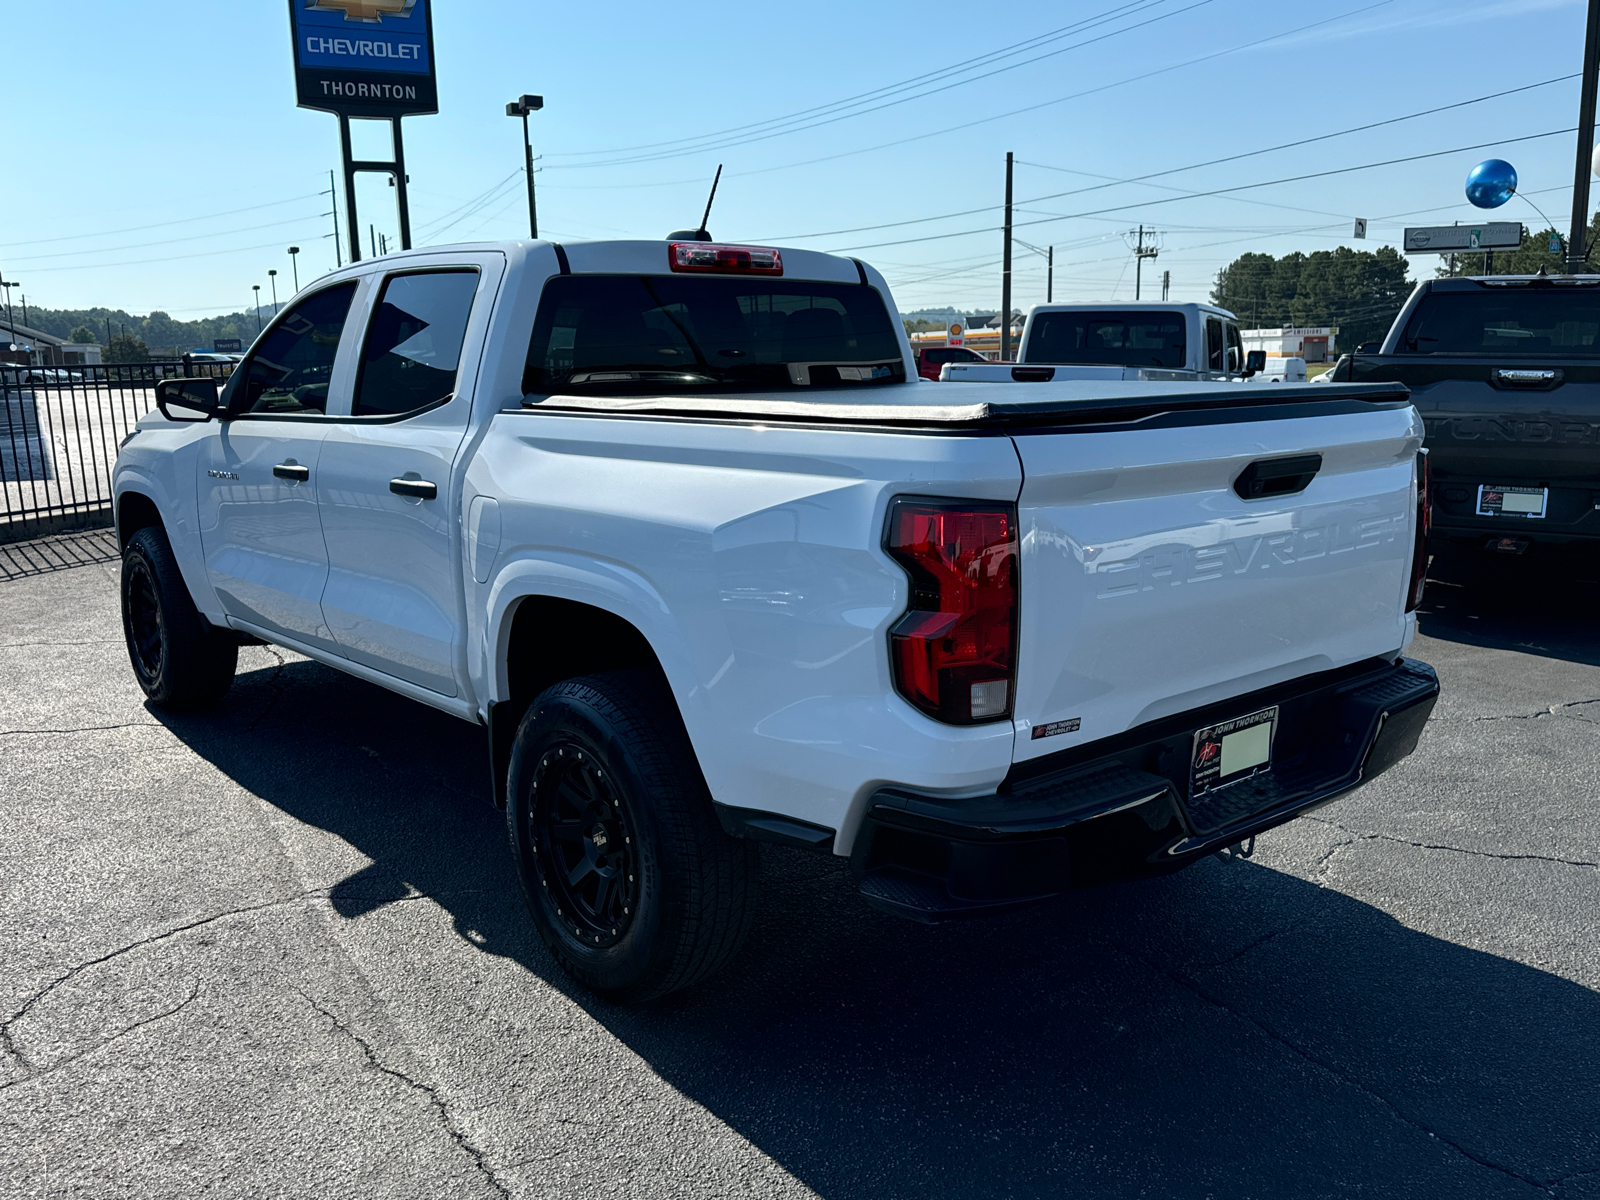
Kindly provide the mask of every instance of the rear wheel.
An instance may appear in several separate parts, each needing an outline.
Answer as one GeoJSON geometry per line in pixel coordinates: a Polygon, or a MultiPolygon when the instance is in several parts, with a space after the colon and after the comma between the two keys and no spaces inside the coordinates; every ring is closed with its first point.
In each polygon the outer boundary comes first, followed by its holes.
{"type": "Polygon", "coordinates": [[[564,969],[583,985],[612,1000],[646,1001],[707,978],[734,956],[748,928],[758,857],[755,845],[726,835],[719,823],[670,693],[663,683],[644,671],[617,671],[565,681],[540,694],[523,719],[513,748],[508,791],[508,833],[525,897],[538,931],[564,969]]]}
{"type": "Polygon", "coordinates": [[[163,708],[179,709],[199,707],[214,703],[230,688],[237,664],[238,640],[229,632],[215,628],[199,613],[189,594],[164,531],[155,525],[139,529],[130,537],[123,556],[121,595],[125,636],[136,679],[151,702],[163,708]]]}

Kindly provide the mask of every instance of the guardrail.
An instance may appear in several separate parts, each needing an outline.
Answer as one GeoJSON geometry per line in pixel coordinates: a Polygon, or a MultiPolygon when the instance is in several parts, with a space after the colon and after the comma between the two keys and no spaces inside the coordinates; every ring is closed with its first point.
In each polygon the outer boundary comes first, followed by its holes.
{"type": "Polygon", "coordinates": [[[90,528],[112,524],[111,472],[120,445],[140,417],[154,408],[154,386],[161,378],[209,375],[221,379],[231,374],[234,364],[174,359],[131,364],[26,367],[0,363],[0,513],[0,543],[12,542],[66,529],[90,528]]]}

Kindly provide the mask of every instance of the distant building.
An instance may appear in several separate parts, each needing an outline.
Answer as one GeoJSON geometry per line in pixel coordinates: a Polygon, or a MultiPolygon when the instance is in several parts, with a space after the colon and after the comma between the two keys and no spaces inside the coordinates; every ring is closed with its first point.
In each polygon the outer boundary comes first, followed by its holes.
{"type": "Polygon", "coordinates": [[[1285,327],[1273,329],[1241,330],[1241,337],[1245,350],[1264,350],[1269,359],[1300,357],[1307,363],[1319,363],[1329,361],[1336,353],[1335,340],[1339,327],[1285,327]]]}
{"type": "Polygon", "coordinates": [[[101,347],[97,344],[83,344],[73,343],[10,321],[0,311],[0,361],[20,365],[58,366],[69,365],[94,365],[102,362],[101,347]]]}

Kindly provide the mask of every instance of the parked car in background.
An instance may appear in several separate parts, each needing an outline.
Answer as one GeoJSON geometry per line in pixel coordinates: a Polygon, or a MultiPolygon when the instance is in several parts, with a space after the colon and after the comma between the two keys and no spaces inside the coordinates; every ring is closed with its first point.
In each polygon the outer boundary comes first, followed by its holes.
{"type": "Polygon", "coordinates": [[[758,840],[840,856],[869,904],[923,922],[1009,911],[1087,884],[1162,875],[1244,842],[1370,780],[1411,752],[1439,691],[1433,670],[1404,656],[1415,632],[1427,506],[1417,414],[1399,385],[1323,387],[1288,405],[1281,389],[1218,382],[994,384],[924,390],[883,276],[860,261],[800,249],[637,241],[484,243],[396,253],[327,274],[283,308],[230,379],[165,379],[114,468],[125,637],[137,682],[158,707],[203,706],[230,687],[241,637],[261,638],[482,727],[526,907],[552,954],[582,984],[617,1000],[646,1000],[704,978],[730,959],[752,921],[758,840]]]}
{"type": "Polygon", "coordinates": [[[945,365],[951,363],[982,363],[987,362],[983,355],[967,347],[931,346],[916,349],[916,358],[917,374],[923,378],[935,381],[940,380],[940,373],[945,365]]]}
{"type": "Polygon", "coordinates": [[[1390,381],[1406,384],[1425,422],[1436,509],[1434,539],[1506,554],[1600,547],[1600,275],[1557,276],[1521,275],[1427,280],[1420,282],[1375,353],[1363,346],[1336,367],[1333,381],[1390,381]]]}
{"type": "Polygon", "coordinates": [[[1047,304],[1031,309],[1019,341],[1020,352],[1016,363],[951,363],[940,377],[949,382],[1053,382],[1076,380],[1166,382],[1241,380],[1254,373],[1251,363],[1266,360],[1260,351],[1245,353],[1236,317],[1226,310],[1202,304],[1153,302],[1120,304],[1047,304]]]}

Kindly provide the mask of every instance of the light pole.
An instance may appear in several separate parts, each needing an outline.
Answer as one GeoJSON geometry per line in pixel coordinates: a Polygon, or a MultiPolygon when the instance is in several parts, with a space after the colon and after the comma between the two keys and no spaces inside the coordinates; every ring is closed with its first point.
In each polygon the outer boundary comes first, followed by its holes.
{"type": "Polygon", "coordinates": [[[275,316],[278,309],[276,294],[275,277],[278,272],[274,269],[269,269],[268,273],[271,286],[272,304],[275,316]]]}
{"type": "Polygon", "coordinates": [[[12,310],[10,289],[18,284],[14,281],[6,281],[0,278],[0,287],[5,290],[6,310],[8,329],[7,344],[15,340],[15,330],[12,310]]]}
{"type": "Polygon", "coordinates": [[[506,106],[506,115],[516,117],[521,116],[525,146],[525,166],[527,186],[531,238],[538,239],[533,160],[528,120],[528,113],[543,109],[543,96],[525,94],[506,106]]]}
{"type": "Polygon", "coordinates": [[[287,248],[291,259],[295,294],[299,292],[297,266],[297,256],[299,252],[299,247],[295,246],[291,246],[287,248]]]}
{"type": "Polygon", "coordinates": [[[255,312],[257,318],[258,330],[258,337],[261,331],[262,327],[259,300],[259,293],[260,289],[259,285],[252,285],[254,294],[255,312]]]}

